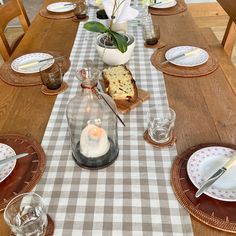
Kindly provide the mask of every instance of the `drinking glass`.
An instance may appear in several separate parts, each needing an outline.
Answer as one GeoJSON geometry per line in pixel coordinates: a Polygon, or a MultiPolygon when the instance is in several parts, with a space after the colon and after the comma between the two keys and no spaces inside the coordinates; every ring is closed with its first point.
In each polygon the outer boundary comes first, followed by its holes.
{"type": "Polygon", "coordinates": [[[13,233],[18,236],[41,236],[45,235],[47,224],[48,223],[47,218],[46,210],[42,198],[38,194],[31,192],[33,193],[24,193],[17,196],[10,201],[6,207],[4,213],[4,218],[5,222],[9,225],[13,233]]]}
{"type": "Polygon", "coordinates": [[[87,12],[88,8],[85,1],[81,1],[77,3],[75,3],[74,13],[75,17],[79,20],[81,19],[85,19],[87,16],[87,12]]]}
{"type": "Polygon", "coordinates": [[[51,66],[52,67],[46,69],[43,67],[40,68],[40,74],[42,82],[49,90],[54,90],[60,88],[63,81],[63,79],[61,67],[59,64],[55,63],[51,66]]]}
{"type": "Polygon", "coordinates": [[[159,110],[154,107],[153,106],[148,113],[148,133],[152,140],[158,143],[164,143],[169,141],[172,137],[176,115],[174,110],[170,108],[167,109],[166,112],[159,112],[159,110]]]}
{"type": "Polygon", "coordinates": [[[143,38],[146,44],[148,45],[152,45],[157,44],[160,38],[160,26],[157,24],[152,22],[151,16],[149,14],[145,19],[142,26],[143,30],[143,38]]]}

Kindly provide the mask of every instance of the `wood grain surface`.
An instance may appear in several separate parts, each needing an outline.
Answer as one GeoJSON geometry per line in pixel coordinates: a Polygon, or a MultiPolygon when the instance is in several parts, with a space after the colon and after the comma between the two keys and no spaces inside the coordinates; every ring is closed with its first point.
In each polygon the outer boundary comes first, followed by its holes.
{"type": "MultiPolygon", "coordinates": [[[[165,80],[168,97],[170,105],[176,111],[177,117],[175,131],[177,138],[177,145],[178,153],[181,153],[188,148],[201,143],[214,142],[236,143],[235,129],[236,125],[235,121],[236,115],[236,99],[232,89],[223,72],[220,67],[213,73],[209,75],[197,78],[179,78],[172,76],[165,75],[165,80]]],[[[37,141],[41,142],[51,111],[55,101],[55,97],[42,94],[40,90],[41,86],[25,87],[26,88],[10,86],[0,80],[0,127],[1,133],[17,133],[31,137],[37,141]]],[[[24,53],[42,50],[58,51],[69,56],[77,30],[78,24],[69,19],[54,20],[44,18],[38,15],[30,27],[18,48],[12,56],[15,57],[24,53]]],[[[187,11],[181,14],[170,16],[154,16],[154,20],[160,24],[161,28],[161,40],[167,44],[206,46],[206,42],[193,20],[187,11]]],[[[198,236],[213,236],[221,235],[225,236],[231,234],[216,230],[192,218],[194,234],[198,236]]],[[[3,220],[3,215],[1,212],[0,217],[0,235],[5,236],[9,235],[9,229],[5,224],[3,220]]],[[[48,0],[47,3],[52,2],[48,0]]]]}

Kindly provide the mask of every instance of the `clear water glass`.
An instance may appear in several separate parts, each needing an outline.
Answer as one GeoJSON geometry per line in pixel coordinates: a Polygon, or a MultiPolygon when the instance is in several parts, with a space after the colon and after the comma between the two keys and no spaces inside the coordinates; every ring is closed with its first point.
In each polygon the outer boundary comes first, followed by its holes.
{"type": "Polygon", "coordinates": [[[9,225],[13,233],[17,236],[41,236],[45,235],[48,221],[47,220],[47,215],[46,211],[45,206],[41,197],[37,194],[32,192],[33,193],[27,193],[21,194],[12,199],[8,204],[5,209],[4,214],[4,218],[5,222],[9,225]]]}
{"type": "Polygon", "coordinates": [[[152,140],[158,143],[164,143],[169,141],[172,137],[174,126],[176,115],[174,110],[170,108],[165,112],[161,112],[153,106],[148,113],[148,133],[152,140]]]}

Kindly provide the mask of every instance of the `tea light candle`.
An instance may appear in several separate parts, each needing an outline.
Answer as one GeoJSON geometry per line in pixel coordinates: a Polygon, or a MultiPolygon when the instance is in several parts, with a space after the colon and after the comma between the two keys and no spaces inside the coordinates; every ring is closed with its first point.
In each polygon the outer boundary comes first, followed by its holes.
{"type": "Polygon", "coordinates": [[[99,157],[106,154],[109,151],[110,145],[107,135],[106,131],[104,129],[92,124],[88,124],[82,131],[80,138],[80,152],[85,156],[90,158],[94,158],[99,157]]]}

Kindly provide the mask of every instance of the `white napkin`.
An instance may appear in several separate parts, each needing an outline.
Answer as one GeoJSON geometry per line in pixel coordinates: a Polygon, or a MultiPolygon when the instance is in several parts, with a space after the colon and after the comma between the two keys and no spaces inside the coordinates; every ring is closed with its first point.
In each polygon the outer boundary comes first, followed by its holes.
{"type": "MultiPolygon", "coordinates": [[[[119,23],[131,20],[137,17],[138,13],[139,13],[138,10],[134,9],[135,8],[130,7],[130,0],[125,0],[119,7],[115,14],[114,24],[115,23],[119,23]]],[[[103,0],[103,5],[107,15],[110,20],[115,0],[103,0]]],[[[123,0],[116,0],[118,6],[123,0]]]]}

